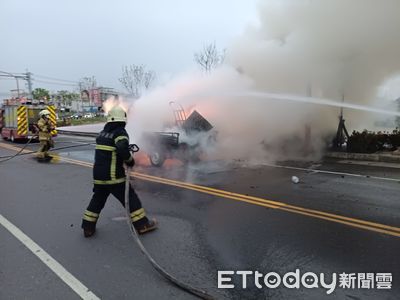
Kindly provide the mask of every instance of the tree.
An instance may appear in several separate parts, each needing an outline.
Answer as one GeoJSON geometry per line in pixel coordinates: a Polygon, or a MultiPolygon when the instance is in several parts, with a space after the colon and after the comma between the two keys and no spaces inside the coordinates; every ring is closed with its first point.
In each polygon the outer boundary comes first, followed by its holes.
{"type": "Polygon", "coordinates": [[[64,90],[62,90],[57,92],[56,97],[59,103],[61,103],[65,106],[70,106],[74,100],[79,100],[80,97],[78,93],[71,92],[64,90]]]}
{"type": "Polygon", "coordinates": [[[122,76],[119,80],[123,86],[128,92],[131,95],[135,98],[139,98],[142,95],[143,89],[148,89],[154,81],[156,77],[155,71],[145,69],[147,68],[143,65],[137,65],[133,64],[131,65],[122,67],[122,76]]]}
{"type": "Polygon", "coordinates": [[[79,81],[79,86],[81,91],[84,90],[88,90],[93,89],[97,87],[97,82],[94,76],[90,76],[92,77],[84,77],[80,80],[79,81]]]}
{"type": "Polygon", "coordinates": [[[32,91],[33,99],[44,100],[49,100],[50,98],[50,92],[47,90],[43,88],[37,88],[32,91]]]}
{"type": "Polygon", "coordinates": [[[211,72],[211,70],[217,67],[223,63],[225,59],[226,51],[225,49],[221,51],[218,50],[215,42],[204,46],[202,51],[198,52],[194,54],[194,59],[197,64],[207,73],[211,72]]]}

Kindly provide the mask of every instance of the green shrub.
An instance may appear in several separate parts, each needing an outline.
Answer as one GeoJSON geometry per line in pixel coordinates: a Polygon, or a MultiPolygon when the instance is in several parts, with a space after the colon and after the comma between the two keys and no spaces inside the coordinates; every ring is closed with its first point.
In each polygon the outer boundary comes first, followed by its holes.
{"type": "Polygon", "coordinates": [[[399,147],[400,147],[400,133],[397,129],[392,132],[393,133],[373,132],[365,130],[361,132],[353,131],[347,142],[347,151],[357,153],[374,153],[374,152],[387,150],[392,151],[399,147]]]}
{"type": "Polygon", "coordinates": [[[399,129],[395,129],[397,130],[394,130],[392,134],[391,134],[389,138],[390,140],[390,144],[394,146],[392,147],[398,148],[396,147],[400,147],[400,131],[399,129]]]}
{"type": "Polygon", "coordinates": [[[62,119],[57,120],[57,127],[68,126],[72,125],[71,124],[71,118],[60,118],[62,119]]]}

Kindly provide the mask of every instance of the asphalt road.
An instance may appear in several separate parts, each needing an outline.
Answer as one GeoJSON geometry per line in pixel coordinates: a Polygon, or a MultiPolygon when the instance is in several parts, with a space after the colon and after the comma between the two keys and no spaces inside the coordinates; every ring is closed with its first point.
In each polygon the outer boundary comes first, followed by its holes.
{"type": "MultiPolygon", "coordinates": [[[[143,241],[148,250],[160,264],[183,281],[206,290],[220,299],[400,299],[400,168],[394,165],[363,165],[346,162],[328,161],[313,163],[281,163],[273,165],[247,165],[243,162],[227,163],[216,161],[184,166],[176,161],[167,161],[165,168],[149,167],[141,156],[138,164],[133,182],[148,214],[157,218],[161,227],[156,231],[143,237],[143,241]],[[247,278],[247,288],[242,288],[242,276],[232,275],[234,289],[217,289],[217,272],[221,270],[275,272],[282,276],[298,269],[301,276],[307,272],[317,273],[318,288],[306,288],[304,283],[298,288],[289,289],[282,284],[276,288],[268,288],[261,279],[262,288],[257,288],[252,277],[247,278]],[[392,276],[391,289],[377,289],[376,277],[373,288],[358,288],[358,273],[388,273],[392,276]],[[327,283],[331,282],[332,274],[337,273],[336,289],[328,295],[320,280],[320,273],[324,274],[327,283]],[[354,288],[339,287],[339,275],[355,273],[354,288]],[[297,185],[290,180],[295,175],[301,179],[297,185]]],[[[59,136],[56,148],[74,146],[58,150],[52,163],[45,164],[36,162],[31,154],[27,153],[0,164],[0,214],[23,232],[95,295],[102,299],[195,299],[169,283],[150,266],[131,237],[124,216],[124,209],[111,196],[99,219],[97,235],[90,239],[84,239],[80,227],[82,214],[90,199],[92,186],[90,165],[94,152],[91,138],[59,136]]],[[[0,229],[0,299],[79,299],[79,295],[42,261],[1,224],[0,229]]],[[[24,146],[0,141],[0,162],[6,156],[16,153],[15,148],[24,146]]],[[[26,146],[27,151],[35,150],[38,144],[26,146]]]]}

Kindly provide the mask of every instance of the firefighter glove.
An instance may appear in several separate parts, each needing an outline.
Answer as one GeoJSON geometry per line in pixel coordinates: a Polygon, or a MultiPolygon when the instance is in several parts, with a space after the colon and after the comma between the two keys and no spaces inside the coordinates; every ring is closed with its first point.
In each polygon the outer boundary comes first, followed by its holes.
{"type": "Polygon", "coordinates": [[[125,161],[125,164],[129,167],[133,167],[135,165],[135,161],[133,157],[131,156],[129,160],[125,161]]]}

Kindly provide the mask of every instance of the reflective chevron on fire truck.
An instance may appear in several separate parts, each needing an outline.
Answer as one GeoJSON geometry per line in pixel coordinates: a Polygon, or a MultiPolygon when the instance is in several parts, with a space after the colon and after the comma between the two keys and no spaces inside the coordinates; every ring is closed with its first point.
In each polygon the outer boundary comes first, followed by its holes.
{"type": "MultiPolygon", "coordinates": [[[[3,101],[3,104],[0,110],[0,128],[2,139],[8,139],[12,141],[34,137],[37,133],[36,124],[39,118],[39,111],[46,109],[50,112],[50,120],[54,128],[56,127],[56,108],[52,105],[47,105],[36,100],[31,100],[24,98],[20,99],[7,99],[3,101]]],[[[50,133],[54,136],[56,136],[58,131],[54,130],[50,133]]]]}
{"type": "Polygon", "coordinates": [[[20,136],[27,135],[28,133],[28,126],[27,111],[27,107],[25,106],[19,106],[17,109],[17,134],[20,136]]]}
{"type": "MultiPolygon", "coordinates": [[[[51,123],[52,123],[54,129],[55,128],[56,128],[57,121],[56,120],[56,111],[54,106],[50,105],[49,105],[46,107],[50,114],[49,118],[51,123]]],[[[57,130],[55,129],[50,133],[54,136],[57,135],[57,130]]]]}

